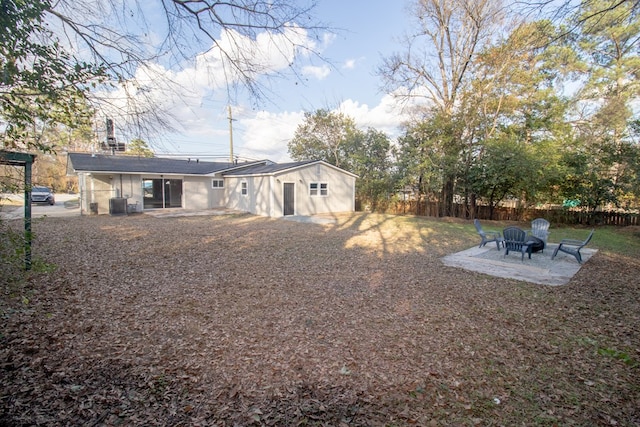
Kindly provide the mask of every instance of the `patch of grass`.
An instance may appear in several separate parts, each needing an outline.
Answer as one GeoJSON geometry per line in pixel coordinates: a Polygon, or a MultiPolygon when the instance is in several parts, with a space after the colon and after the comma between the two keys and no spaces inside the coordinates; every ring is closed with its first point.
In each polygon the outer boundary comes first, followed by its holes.
{"type": "Polygon", "coordinates": [[[638,366],[638,362],[633,359],[628,353],[614,349],[610,348],[602,348],[602,347],[597,350],[598,354],[609,357],[619,360],[632,367],[638,366]]]}
{"type": "Polygon", "coordinates": [[[628,352],[622,351],[606,346],[601,345],[595,340],[591,338],[587,337],[578,338],[577,343],[584,346],[591,347],[595,348],[597,354],[603,356],[612,358],[623,362],[627,365],[631,367],[635,367],[639,366],[639,362],[632,357],[628,352]]]}
{"type": "Polygon", "coordinates": [[[45,262],[44,260],[39,257],[35,257],[37,258],[32,259],[31,266],[31,271],[35,273],[48,273],[56,271],[57,265],[50,263],[45,262]]]}
{"type": "MultiPolygon", "coordinates": [[[[638,233],[638,227],[622,227],[604,226],[602,227],[597,227],[592,241],[594,246],[601,250],[612,253],[628,256],[634,258],[640,257],[640,236],[638,233]]],[[[578,230],[583,232],[585,237],[589,230],[578,230]]]]}

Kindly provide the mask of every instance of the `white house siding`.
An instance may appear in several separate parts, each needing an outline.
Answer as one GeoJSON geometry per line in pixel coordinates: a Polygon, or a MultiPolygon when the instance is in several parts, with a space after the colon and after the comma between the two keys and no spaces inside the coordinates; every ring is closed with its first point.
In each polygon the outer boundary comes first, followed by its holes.
{"type": "Polygon", "coordinates": [[[225,193],[227,201],[227,207],[231,209],[249,212],[250,203],[249,202],[249,192],[245,197],[241,193],[241,183],[249,181],[245,178],[228,177],[230,178],[225,178],[225,193]]]}
{"type": "Polygon", "coordinates": [[[142,184],[144,179],[157,179],[164,178],[182,181],[182,191],[180,204],[183,208],[200,210],[221,207],[225,207],[264,216],[279,217],[284,215],[284,187],[287,182],[294,185],[295,194],[294,215],[309,215],[334,212],[349,212],[354,210],[355,192],[355,176],[323,162],[292,165],[283,165],[285,169],[272,164],[267,164],[247,169],[244,176],[226,172],[195,174],[158,174],[91,172],[90,166],[83,165],[83,169],[73,172],[78,174],[81,194],[81,212],[91,214],[91,207],[98,206],[98,213],[105,214],[109,213],[109,199],[113,197],[125,197],[129,206],[137,206],[137,211],[144,210],[144,190],[142,184]],[[310,185],[313,182],[320,184],[328,184],[328,196],[310,195],[310,185]],[[212,183],[213,179],[222,179],[224,183],[223,188],[213,187],[212,183]],[[242,195],[242,183],[246,183],[247,195],[242,195]],[[251,170],[258,172],[252,175],[251,170]]]}
{"type": "Polygon", "coordinates": [[[251,184],[252,184],[255,197],[251,197],[252,201],[251,212],[258,215],[267,216],[271,216],[271,193],[270,180],[268,176],[257,176],[250,179],[251,184]]]}
{"type": "Polygon", "coordinates": [[[115,175],[112,181],[114,197],[122,197],[127,199],[127,204],[130,205],[136,206],[136,210],[141,212],[143,204],[142,177],[139,175],[122,174],[120,175],[115,175]]]}
{"type": "Polygon", "coordinates": [[[295,215],[309,215],[333,212],[349,212],[354,211],[355,189],[355,177],[322,164],[313,164],[306,167],[276,176],[276,182],[280,181],[276,186],[276,198],[279,202],[275,210],[275,216],[283,216],[283,183],[288,182],[295,183],[295,215]],[[312,182],[328,184],[328,196],[310,196],[309,186],[312,182]]]}
{"type": "Polygon", "coordinates": [[[128,190],[124,192],[124,196],[127,197],[127,204],[135,206],[135,212],[143,212],[143,198],[142,177],[139,175],[128,175],[128,184],[124,184],[123,190],[128,190]]]}
{"type": "Polygon", "coordinates": [[[98,214],[109,214],[109,199],[115,197],[123,197],[127,199],[127,204],[138,206],[138,210],[142,211],[142,203],[143,199],[141,177],[137,175],[119,174],[98,174],[82,173],[78,175],[79,180],[80,194],[80,206],[82,214],[91,214],[91,204],[96,203],[98,208],[98,214]]]}
{"type": "Polygon", "coordinates": [[[286,172],[273,175],[226,176],[225,181],[225,192],[227,199],[227,207],[259,215],[279,217],[284,215],[284,183],[293,183],[295,187],[295,215],[309,215],[333,212],[354,212],[355,188],[355,177],[332,167],[321,164],[313,164],[308,166],[286,172]],[[312,182],[328,184],[328,196],[310,196],[309,186],[312,182]],[[247,182],[247,196],[241,194],[242,182],[247,182]]]}
{"type": "Polygon", "coordinates": [[[211,180],[210,178],[196,177],[184,177],[182,186],[183,196],[183,208],[190,209],[202,210],[210,208],[210,196],[211,180]]]}
{"type": "Polygon", "coordinates": [[[248,212],[253,214],[265,216],[271,216],[270,178],[267,176],[249,176],[245,177],[229,177],[225,178],[225,192],[227,200],[227,208],[248,212]],[[242,182],[247,182],[247,195],[242,195],[242,182]]]}
{"type": "Polygon", "coordinates": [[[79,177],[79,181],[80,187],[84,190],[80,192],[81,213],[86,214],[92,213],[90,209],[92,204],[97,203],[98,210],[98,214],[109,214],[109,199],[115,196],[112,184],[112,176],[107,175],[83,174],[79,177]]]}
{"type": "Polygon", "coordinates": [[[91,197],[90,186],[90,182],[91,176],[81,172],[78,176],[79,194],[80,210],[81,214],[89,214],[89,205],[91,197]]]}

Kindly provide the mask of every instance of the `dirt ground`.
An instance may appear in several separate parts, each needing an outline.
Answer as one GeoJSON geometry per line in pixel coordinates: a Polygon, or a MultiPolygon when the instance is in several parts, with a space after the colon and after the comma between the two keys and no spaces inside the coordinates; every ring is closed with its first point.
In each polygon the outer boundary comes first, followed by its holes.
{"type": "Polygon", "coordinates": [[[477,237],[460,223],[353,213],[338,217],[335,224],[308,224],[244,215],[153,218],[148,216],[51,218],[34,220],[34,255],[58,268],[33,273],[25,284],[3,284],[0,312],[0,426],[119,425],[203,426],[210,425],[436,426],[589,425],[640,426],[640,260],[598,252],[566,286],[551,287],[495,277],[443,265],[441,257],[474,245],[477,237]]]}

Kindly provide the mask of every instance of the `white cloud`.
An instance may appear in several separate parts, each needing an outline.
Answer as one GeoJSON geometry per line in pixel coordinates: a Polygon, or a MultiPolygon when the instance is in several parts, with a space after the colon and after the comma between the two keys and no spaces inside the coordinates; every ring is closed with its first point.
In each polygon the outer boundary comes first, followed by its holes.
{"type": "MultiPolygon", "coordinates": [[[[308,36],[307,31],[291,24],[283,33],[278,34],[262,32],[254,39],[242,35],[234,31],[223,31],[217,43],[211,49],[196,56],[192,64],[177,71],[169,70],[158,64],[148,64],[137,69],[134,78],[121,84],[115,89],[97,93],[97,98],[103,100],[105,112],[124,128],[127,122],[150,120],[155,113],[169,113],[178,125],[187,126],[199,121],[198,115],[203,113],[201,108],[205,96],[226,99],[226,88],[240,81],[245,77],[258,79],[262,76],[286,71],[302,53],[304,57],[308,51],[316,48],[316,42],[308,36]],[[230,67],[230,60],[235,61],[239,68],[230,67]],[[135,117],[130,116],[133,111],[140,113],[135,117]]],[[[310,71],[320,78],[330,71],[321,67],[310,71]]]]}
{"type": "Polygon", "coordinates": [[[198,83],[204,87],[215,90],[237,83],[247,78],[256,79],[262,75],[268,75],[280,72],[289,68],[295,61],[297,56],[315,48],[315,41],[308,37],[307,31],[297,26],[288,26],[283,33],[275,34],[268,32],[259,33],[255,39],[244,36],[233,30],[226,30],[222,32],[220,38],[209,51],[199,54],[196,58],[195,67],[183,70],[195,75],[198,83]]]}
{"type": "Polygon", "coordinates": [[[328,65],[324,65],[320,66],[307,66],[303,67],[302,71],[303,75],[313,77],[319,80],[322,80],[327,77],[330,73],[330,69],[328,65]]]}
{"type": "Polygon", "coordinates": [[[342,68],[350,70],[355,68],[356,64],[356,60],[354,59],[348,59],[343,63],[342,68]]]}
{"type": "Polygon", "coordinates": [[[409,118],[409,115],[403,111],[397,100],[391,95],[384,95],[378,104],[372,108],[365,104],[349,99],[342,102],[337,109],[339,111],[353,118],[359,128],[364,128],[370,127],[384,132],[393,137],[397,136],[401,124],[409,118]]]}
{"type": "Polygon", "coordinates": [[[295,112],[273,113],[265,111],[260,111],[253,117],[240,120],[240,127],[245,128],[241,135],[243,143],[238,152],[243,155],[254,158],[267,158],[277,162],[290,161],[288,154],[288,143],[293,137],[298,126],[302,121],[304,117],[304,111],[295,112]]]}

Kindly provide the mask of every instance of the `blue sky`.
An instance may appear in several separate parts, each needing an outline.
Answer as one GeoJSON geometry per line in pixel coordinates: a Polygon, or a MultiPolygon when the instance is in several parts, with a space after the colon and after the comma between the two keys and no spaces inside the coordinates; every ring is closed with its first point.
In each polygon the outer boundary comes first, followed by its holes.
{"type": "MultiPolygon", "coordinates": [[[[383,58],[403,48],[398,41],[408,28],[407,1],[371,0],[319,0],[316,15],[319,21],[336,30],[335,34],[329,35],[316,46],[331,65],[316,60],[306,63],[304,58],[298,58],[305,82],[298,82],[294,78],[269,80],[269,85],[273,93],[266,102],[257,105],[245,96],[241,96],[232,104],[233,124],[234,154],[256,159],[268,158],[275,161],[288,161],[287,144],[302,119],[304,112],[324,108],[340,111],[354,118],[360,128],[373,127],[395,137],[401,118],[398,109],[393,107],[391,97],[381,92],[381,80],[375,73],[383,58]]],[[[157,155],[178,154],[204,158],[211,155],[229,156],[229,126],[227,109],[226,90],[219,88],[203,89],[199,86],[187,100],[173,103],[173,112],[183,125],[184,131],[149,141],[157,155]]],[[[184,77],[174,76],[177,81],[184,77]]]]}

